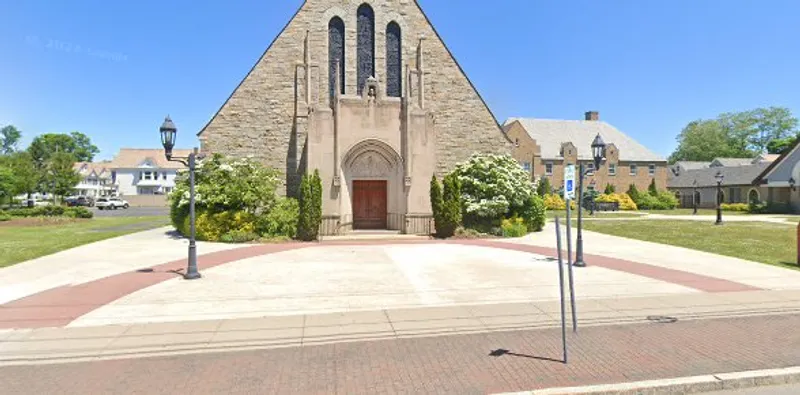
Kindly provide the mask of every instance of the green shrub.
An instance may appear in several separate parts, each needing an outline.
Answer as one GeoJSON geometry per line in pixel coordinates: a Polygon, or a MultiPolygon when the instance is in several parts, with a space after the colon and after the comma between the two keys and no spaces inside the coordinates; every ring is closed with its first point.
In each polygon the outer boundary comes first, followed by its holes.
{"type": "Polygon", "coordinates": [[[634,200],[638,205],[638,200],[640,196],[640,193],[637,188],[635,184],[630,184],[629,188],[626,194],[634,200]]]}
{"type": "Polygon", "coordinates": [[[789,214],[793,212],[792,208],[789,204],[783,203],[750,203],[749,206],[748,211],[753,214],[789,214]]]}
{"type": "Polygon", "coordinates": [[[294,238],[297,233],[299,206],[298,201],[292,198],[278,198],[276,204],[268,211],[260,214],[256,221],[256,229],[258,234],[271,238],[280,237],[294,238]]]}
{"type": "Polygon", "coordinates": [[[720,205],[721,211],[747,212],[750,208],[748,204],[744,203],[724,203],[720,205]]]}
{"type": "Polygon", "coordinates": [[[65,210],[64,215],[68,217],[75,218],[88,219],[93,218],[93,212],[84,207],[70,207],[65,210]]]}
{"type": "Polygon", "coordinates": [[[3,212],[0,212],[0,222],[8,221],[11,220],[12,217],[10,215],[3,212]]]}
{"type": "MultiPolygon", "coordinates": [[[[197,240],[206,241],[221,241],[221,237],[225,234],[233,232],[246,233],[255,233],[256,225],[255,226],[256,219],[255,215],[244,211],[229,211],[214,213],[207,211],[197,214],[196,223],[196,236],[197,240]]],[[[189,225],[187,217],[184,229],[189,233],[189,225]]]]}
{"type": "Polygon", "coordinates": [[[516,214],[523,220],[528,232],[538,232],[543,229],[546,219],[546,210],[544,200],[537,195],[533,194],[525,201],[525,204],[520,208],[516,214]]]}
{"type": "Polygon", "coordinates": [[[518,217],[514,217],[512,218],[503,220],[501,226],[502,232],[502,236],[508,238],[522,237],[528,234],[528,229],[523,219],[518,217]]]}
{"type": "Polygon", "coordinates": [[[448,238],[453,236],[457,228],[461,225],[462,217],[461,186],[457,177],[452,173],[444,177],[443,182],[444,186],[443,191],[439,217],[436,223],[436,229],[437,237],[444,238],[448,238]]]}
{"type": "Polygon", "coordinates": [[[313,241],[318,239],[321,222],[321,208],[322,192],[321,179],[316,169],[313,175],[304,175],[301,181],[297,231],[297,236],[300,240],[307,241],[313,241]]]}
{"type": "Polygon", "coordinates": [[[484,237],[486,235],[474,229],[466,228],[462,227],[458,227],[455,232],[454,237],[461,239],[472,239],[484,237]]]}
{"type": "MultiPolygon", "coordinates": [[[[566,203],[564,199],[560,195],[556,194],[547,194],[543,200],[544,206],[546,210],[566,210],[566,203]]],[[[577,205],[574,199],[570,201],[570,206],[572,210],[577,210],[577,205]]]]}
{"type": "Polygon", "coordinates": [[[639,209],[644,210],[670,210],[676,208],[678,205],[678,200],[671,192],[665,191],[659,191],[656,196],[649,194],[641,194],[635,202],[639,209]]]}
{"type": "Polygon", "coordinates": [[[429,193],[436,231],[435,232],[436,236],[441,238],[439,230],[445,222],[443,215],[443,208],[444,204],[443,200],[442,189],[435,175],[433,175],[430,184],[429,193]]]}
{"type": "Polygon", "coordinates": [[[244,243],[252,241],[257,239],[260,237],[257,233],[244,231],[235,230],[227,233],[221,236],[219,240],[224,243],[244,243]]]}
{"type": "Polygon", "coordinates": [[[606,185],[604,192],[605,195],[610,195],[615,193],[615,186],[609,183],[609,184],[606,185]]]}
{"type": "Polygon", "coordinates": [[[668,191],[658,191],[657,198],[664,210],[671,210],[677,208],[679,204],[679,200],[672,192],[668,191]]]}
{"type": "Polygon", "coordinates": [[[654,178],[653,178],[648,188],[648,193],[653,196],[658,196],[659,192],[657,189],[656,183],[654,178]]]}
{"type": "Polygon", "coordinates": [[[546,177],[541,177],[537,186],[537,193],[540,197],[544,198],[547,195],[552,193],[552,187],[550,182],[548,178],[546,177]]]}

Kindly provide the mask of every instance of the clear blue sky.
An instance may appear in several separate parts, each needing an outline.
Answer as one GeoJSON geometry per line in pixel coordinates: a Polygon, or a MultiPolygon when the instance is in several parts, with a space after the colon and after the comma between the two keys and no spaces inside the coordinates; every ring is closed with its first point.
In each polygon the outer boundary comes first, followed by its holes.
{"type": "MultiPolygon", "coordinates": [[[[800,1],[701,0],[591,0],[569,1],[503,0],[419,0],[426,12],[500,121],[512,116],[579,119],[586,110],[598,110],[602,119],[608,121],[658,153],[668,155],[675,146],[675,135],[692,119],[714,117],[719,113],[772,105],[788,107],[800,116],[800,1]]],[[[88,134],[101,150],[100,158],[111,158],[120,147],[160,147],[157,129],[165,114],[170,113],[179,127],[179,146],[196,145],[195,133],[209,120],[300,5],[302,0],[112,1],[0,0],[0,54],[0,124],[14,124],[24,132],[26,145],[35,134],[78,130],[88,134]]]]}

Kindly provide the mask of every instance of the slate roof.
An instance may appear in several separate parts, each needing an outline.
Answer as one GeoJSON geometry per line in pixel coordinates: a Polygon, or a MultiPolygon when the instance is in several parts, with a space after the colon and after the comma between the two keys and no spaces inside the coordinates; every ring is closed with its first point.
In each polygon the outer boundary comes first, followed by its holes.
{"type": "Polygon", "coordinates": [[[606,144],[613,144],[618,148],[620,161],[662,162],[666,162],[665,158],[654,153],[633,139],[606,122],[600,121],[566,120],[558,120],[523,118],[511,118],[505,122],[506,126],[518,120],[528,134],[534,139],[541,148],[541,159],[563,159],[560,153],[562,143],[571,142],[577,147],[579,160],[591,160],[592,156],[590,147],[595,136],[599,133],[606,144]]]}
{"type": "MultiPolygon", "coordinates": [[[[171,169],[180,169],[185,167],[182,163],[167,161],[163,149],[142,149],[122,148],[116,156],[107,167],[112,168],[138,168],[144,161],[149,160],[156,168],[171,169]]],[[[173,157],[186,157],[191,153],[191,149],[173,149],[173,157]]]]}
{"type": "Polygon", "coordinates": [[[674,166],[679,166],[686,170],[694,170],[708,168],[712,162],[690,161],[677,161],[674,166]]]}
{"type": "Polygon", "coordinates": [[[724,167],[732,167],[745,166],[753,164],[754,160],[753,158],[716,158],[712,161],[712,165],[716,166],[718,165],[724,167]]]}
{"type": "Polygon", "coordinates": [[[715,177],[718,172],[722,173],[724,177],[722,186],[741,185],[752,185],[757,177],[771,164],[769,163],[759,163],[743,166],[725,167],[721,167],[691,170],[682,173],[678,175],[670,174],[667,183],[668,188],[692,188],[696,179],[699,187],[717,186],[715,177]]]}

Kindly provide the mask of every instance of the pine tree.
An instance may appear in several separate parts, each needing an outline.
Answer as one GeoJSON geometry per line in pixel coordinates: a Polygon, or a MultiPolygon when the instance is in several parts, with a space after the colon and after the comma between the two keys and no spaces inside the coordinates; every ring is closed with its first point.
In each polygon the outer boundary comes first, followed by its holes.
{"type": "Polygon", "coordinates": [[[313,198],[312,181],[310,177],[306,174],[301,178],[299,204],[299,213],[297,233],[298,239],[305,241],[311,241],[314,239],[312,235],[313,198]]]}
{"type": "Polygon", "coordinates": [[[631,197],[632,200],[637,201],[639,200],[640,194],[635,184],[630,184],[629,188],[627,192],[628,196],[631,197]]]}
{"type": "Polygon", "coordinates": [[[615,192],[615,186],[609,183],[606,187],[604,193],[604,194],[608,195],[616,193],[615,192]]]}
{"type": "Polygon", "coordinates": [[[312,214],[310,223],[311,225],[312,240],[318,240],[319,231],[322,221],[322,181],[318,170],[315,169],[311,184],[312,200],[312,214]]]}
{"type": "Polygon", "coordinates": [[[430,184],[430,198],[433,216],[435,221],[437,225],[442,222],[442,214],[443,198],[441,186],[438,181],[435,175],[433,175],[430,184]]]}
{"type": "Polygon", "coordinates": [[[537,194],[542,197],[544,197],[552,192],[552,187],[548,178],[546,177],[542,177],[539,182],[537,188],[537,194]]]}
{"type": "Polygon", "coordinates": [[[655,179],[652,179],[652,180],[648,188],[648,191],[651,196],[658,196],[658,191],[656,186],[655,179]]]}

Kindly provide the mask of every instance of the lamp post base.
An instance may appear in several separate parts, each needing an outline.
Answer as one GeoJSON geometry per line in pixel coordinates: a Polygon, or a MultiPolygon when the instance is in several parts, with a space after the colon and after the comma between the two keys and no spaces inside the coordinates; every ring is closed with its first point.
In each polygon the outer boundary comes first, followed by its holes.
{"type": "Polygon", "coordinates": [[[198,272],[194,272],[192,273],[188,273],[183,276],[184,279],[187,280],[193,280],[202,278],[201,274],[198,272]]]}
{"type": "Polygon", "coordinates": [[[582,260],[578,260],[573,263],[573,266],[578,267],[585,267],[588,265],[582,260]]]}

